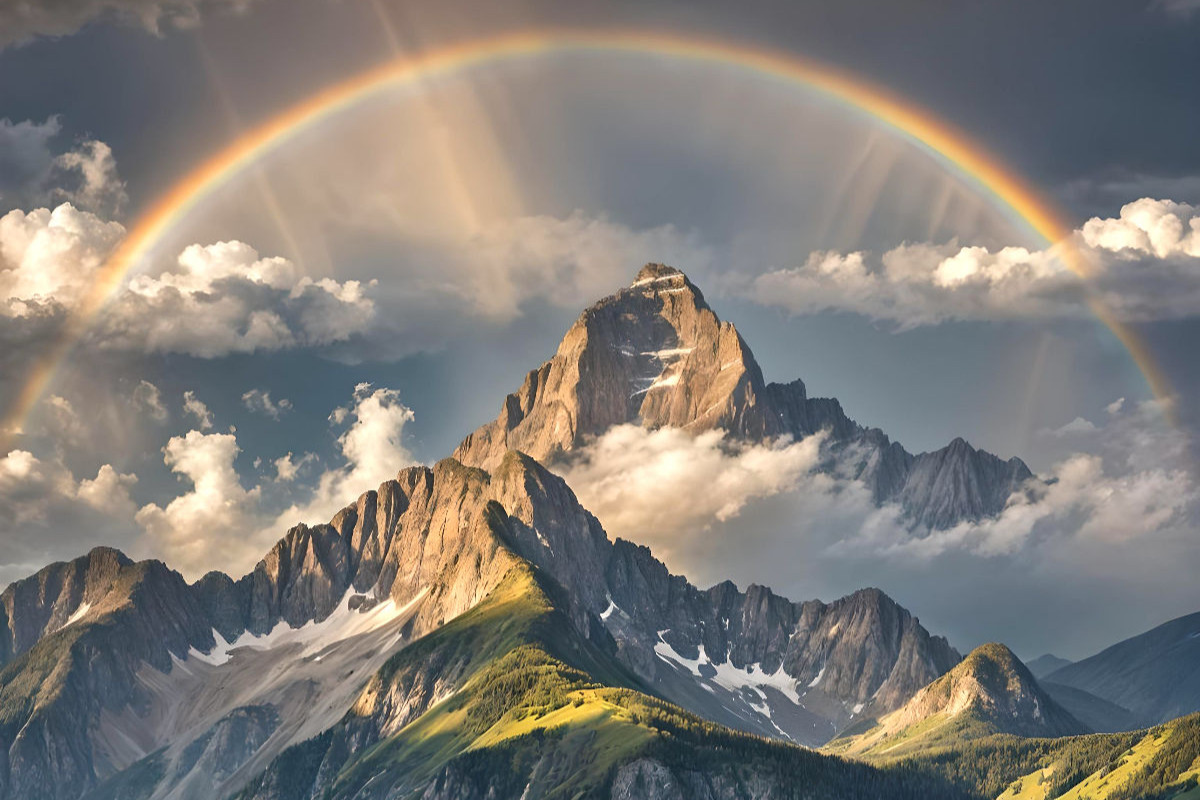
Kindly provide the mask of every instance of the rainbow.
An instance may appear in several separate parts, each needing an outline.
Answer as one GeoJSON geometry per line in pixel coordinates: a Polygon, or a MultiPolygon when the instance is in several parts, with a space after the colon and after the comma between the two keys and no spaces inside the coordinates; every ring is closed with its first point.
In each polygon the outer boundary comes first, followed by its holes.
{"type": "MultiPolygon", "coordinates": [[[[537,30],[467,41],[418,55],[401,57],[327,88],[257,126],[192,170],[142,215],[100,271],[84,300],[46,356],[33,368],[0,428],[0,435],[19,431],[61,364],[126,274],[138,265],[168,231],[213,192],[269,151],[317,124],[383,91],[487,63],[564,52],[632,53],[741,68],[763,76],[800,85],[877,119],[958,173],[1048,245],[1056,245],[1063,265],[1087,278],[1090,266],[1071,244],[1071,227],[1024,181],[957,130],[917,106],[845,72],[792,53],[712,39],[644,31],[537,30]]],[[[1141,339],[1097,300],[1091,301],[1091,310],[1116,336],[1132,356],[1156,397],[1168,402],[1173,393],[1141,339]]]]}

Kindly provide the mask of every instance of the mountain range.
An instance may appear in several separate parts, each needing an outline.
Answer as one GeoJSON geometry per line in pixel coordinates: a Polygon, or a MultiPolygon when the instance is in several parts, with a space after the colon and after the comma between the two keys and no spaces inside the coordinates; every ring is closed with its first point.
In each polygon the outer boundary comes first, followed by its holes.
{"type": "MultiPolygon", "coordinates": [[[[531,371],[494,420],[467,436],[450,459],[401,469],[394,479],[367,490],[325,524],[296,525],[240,579],[215,571],[192,583],[159,561],[135,562],[107,547],[43,569],[0,594],[0,798],[17,800],[257,798],[263,800],[420,797],[429,800],[504,798],[977,797],[981,785],[929,766],[865,764],[805,749],[830,743],[832,752],[869,757],[882,742],[974,740],[995,736],[1060,737],[1094,730],[1075,709],[1128,710],[1143,725],[1154,715],[1186,713],[1191,683],[1178,671],[1156,672],[1132,653],[1085,660],[1052,672],[1045,688],[1002,644],[976,649],[966,659],[881,590],[865,588],[833,602],[789,600],[759,585],[696,587],[635,542],[612,540],[553,467],[617,424],[724,431],[736,441],[755,443],[825,434],[822,469],[866,482],[878,504],[897,503],[915,534],[1000,513],[1012,494],[1036,479],[1019,459],[1003,460],[956,439],[941,451],[912,455],[881,432],[849,420],[836,400],[808,398],[803,382],[768,383],[736,328],[718,318],[683,272],[652,263],[622,290],[584,311],[549,362],[531,371]],[[1175,688],[1150,689],[1174,675],[1175,688]]],[[[1192,649],[1170,649],[1174,629],[1153,639],[1156,651],[1194,659],[1192,649]]]]}

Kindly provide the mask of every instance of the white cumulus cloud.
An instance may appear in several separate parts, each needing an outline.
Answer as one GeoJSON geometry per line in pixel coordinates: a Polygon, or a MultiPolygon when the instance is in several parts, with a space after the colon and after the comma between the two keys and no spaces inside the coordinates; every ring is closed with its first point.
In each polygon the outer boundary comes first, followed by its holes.
{"type": "MultiPolygon", "coordinates": [[[[181,253],[174,268],[156,275],[137,275],[118,289],[89,331],[89,340],[101,347],[151,352],[182,353],[209,358],[231,354],[301,347],[322,347],[342,342],[369,329],[375,318],[375,305],[366,283],[307,277],[288,259],[261,256],[248,244],[234,241],[188,247],[181,253]]],[[[126,232],[122,226],[65,202],[53,210],[12,211],[0,218],[0,313],[37,323],[50,311],[69,312],[87,295],[104,263],[126,232]]]]}
{"type": "Polygon", "coordinates": [[[7,118],[0,119],[0,206],[8,208],[37,206],[67,202],[79,208],[111,217],[120,212],[128,200],[124,182],[120,179],[112,150],[106,143],[92,139],[79,141],[64,151],[58,140],[62,137],[62,126],[59,117],[50,117],[41,123],[30,120],[15,122],[7,118]]]}
{"type": "Polygon", "coordinates": [[[956,320],[985,320],[1083,318],[1090,316],[1089,301],[1094,297],[1124,321],[1150,321],[1200,316],[1200,210],[1187,204],[1146,198],[1123,206],[1119,218],[1089,220],[1075,235],[1075,243],[1090,266],[1086,280],[1061,266],[1055,249],[1032,251],[1017,246],[993,250],[956,244],[906,243],[877,256],[866,252],[816,252],[798,266],[740,278],[744,293],[762,304],[781,307],[798,314],[830,310],[851,312],[907,328],[956,320]]]}
{"type": "Polygon", "coordinates": [[[183,400],[183,407],[185,414],[192,416],[201,430],[208,430],[212,429],[214,421],[213,415],[205,403],[197,398],[194,392],[189,390],[184,393],[183,400]]]}
{"type": "Polygon", "coordinates": [[[300,274],[294,263],[282,258],[262,258],[252,247],[240,242],[223,242],[207,246],[191,245],[179,257],[176,271],[137,276],[113,299],[99,321],[95,335],[103,345],[162,352],[180,352],[202,357],[215,357],[236,352],[270,351],[296,347],[316,347],[341,341],[366,329],[374,315],[374,303],[366,294],[366,287],[356,281],[316,280],[300,274]]]}
{"type": "Polygon", "coordinates": [[[172,437],[164,449],[164,463],[192,488],[173,499],[163,507],[153,503],[144,506],[136,513],[136,521],[144,529],[152,550],[177,569],[194,575],[216,564],[230,565],[247,563],[261,555],[261,542],[248,535],[258,528],[260,488],[244,489],[235,468],[235,460],[240,451],[235,435],[226,433],[205,434],[193,429],[185,435],[172,437]]]}
{"type": "Polygon", "coordinates": [[[273,400],[269,391],[255,388],[244,393],[241,398],[244,406],[250,411],[263,414],[277,420],[283,415],[292,409],[292,402],[286,398],[281,398],[277,401],[273,400]]]}
{"type": "Polygon", "coordinates": [[[77,479],[59,458],[40,458],[29,451],[17,449],[0,457],[0,532],[4,545],[0,550],[0,579],[11,580],[34,571],[52,560],[75,555],[99,543],[120,540],[134,532],[133,515],[136,507],[128,492],[137,482],[136,475],[121,473],[109,464],[101,465],[94,478],[77,479]]]}
{"type": "MultiPolygon", "coordinates": [[[[386,480],[393,479],[402,468],[416,463],[416,459],[403,443],[404,428],[414,417],[413,412],[400,401],[399,393],[393,389],[379,388],[363,383],[356,386],[351,405],[335,410],[329,417],[336,426],[349,421],[349,427],[338,437],[337,444],[344,461],[344,465],[329,468],[321,474],[310,496],[279,514],[273,527],[280,529],[302,522],[311,524],[327,522],[335,513],[367,490],[375,489],[386,480]]],[[[287,466],[279,472],[281,477],[288,470],[287,466]]]]}
{"type": "Polygon", "coordinates": [[[83,298],[91,286],[95,275],[113,248],[124,235],[124,227],[115,222],[107,222],[66,202],[52,211],[42,207],[28,213],[14,209],[0,218],[0,299],[5,303],[4,312],[12,316],[25,316],[34,312],[36,304],[57,303],[69,308],[83,298]]]}
{"type": "Polygon", "coordinates": [[[404,426],[414,417],[393,389],[358,385],[343,418],[350,423],[337,440],[341,460],[308,480],[302,480],[318,460],[311,452],[298,458],[291,452],[273,461],[275,475],[266,482],[247,488],[235,465],[241,452],[236,433],[206,433],[196,429],[170,439],[163,452],[165,463],[188,488],[165,503],[147,503],[136,512],[136,521],[143,531],[143,548],[193,578],[212,568],[237,573],[252,566],[286,531],[298,523],[319,524],[327,522],[336,512],[366,491],[375,488],[415,461],[402,442],[404,426]],[[285,511],[279,513],[281,495],[291,498],[285,511]]]}
{"type": "Polygon", "coordinates": [[[771,445],[741,445],[728,440],[724,431],[714,430],[694,436],[675,427],[650,430],[634,425],[620,425],[611,429],[576,452],[568,462],[555,466],[578,496],[582,504],[597,516],[610,534],[647,544],[669,559],[680,547],[687,547],[692,535],[716,522],[734,519],[750,501],[792,490],[817,466],[824,436],[810,436],[796,443],[785,439],[771,445]]]}

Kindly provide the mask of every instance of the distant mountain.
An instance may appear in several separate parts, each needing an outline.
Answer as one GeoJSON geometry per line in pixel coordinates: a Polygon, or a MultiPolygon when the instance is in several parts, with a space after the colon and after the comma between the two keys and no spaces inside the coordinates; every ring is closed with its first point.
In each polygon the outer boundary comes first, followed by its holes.
{"type": "Polygon", "coordinates": [[[1029,670],[1036,678],[1040,679],[1060,668],[1070,665],[1073,662],[1048,653],[1025,663],[1029,670]]]}
{"type": "Polygon", "coordinates": [[[997,734],[1009,734],[1024,737],[1056,737],[1087,733],[1087,728],[1043,691],[1025,665],[1003,644],[991,643],[976,648],[953,669],[921,690],[901,708],[874,721],[865,721],[855,725],[828,745],[831,752],[882,759],[893,759],[936,747],[997,734]]]}
{"type": "Polygon", "coordinates": [[[546,464],[564,456],[613,426],[630,422],[650,428],[675,427],[697,432],[719,428],[744,441],[764,441],[785,435],[800,438],[827,430],[833,443],[827,468],[866,481],[878,503],[899,502],[912,524],[942,528],[1000,513],[1014,491],[1034,476],[1020,459],[1002,460],[959,439],[936,451],[913,456],[878,429],[865,428],[847,417],[836,399],[808,398],[803,382],[766,383],[750,349],[732,324],[720,320],[685,274],[672,267],[652,263],[641,270],[632,285],[586,309],[569,330],[552,359],[529,373],[520,389],[506,398],[499,417],[466,437],[453,456],[463,463],[489,469],[515,448],[546,464]]]}
{"type": "Polygon", "coordinates": [[[1046,681],[1080,689],[1129,710],[1142,725],[1161,722],[1200,710],[1200,612],[1169,621],[1147,632],[1118,643],[1088,658],[1057,670],[1046,676],[1046,681]]]}
{"type": "Polygon", "coordinates": [[[1096,732],[1113,732],[1134,730],[1142,726],[1137,716],[1129,710],[1080,689],[1047,681],[1043,679],[1038,682],[1048,695],[1069,712],[1089,729],[1096,732]]]}

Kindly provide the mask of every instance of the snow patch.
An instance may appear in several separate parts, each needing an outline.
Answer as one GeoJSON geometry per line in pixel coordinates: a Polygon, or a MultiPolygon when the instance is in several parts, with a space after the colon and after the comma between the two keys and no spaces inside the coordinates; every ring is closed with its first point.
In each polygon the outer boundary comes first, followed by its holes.
{"type": "Polygon", "coordinates": [[[681,376],[677,373],[672,375],[664,377],[660,375],[650,385],[645,388],[634,391],[631,397],[635,397],[655,389],[677,385],[681,376]]]}
{"type": "MultiPolygon", "coordinates": [[[[688,659],[679,654],[672,646],[664,641],[662,635],[668,631],[660,631],[659,640],[653,647],[657,656],[668,663],[673,662],[688,669],[695,677],[703,677],[699,667],[703,665],[713,670],[716,674],[708,679],[728,690],[736,693],[744,689],[758,691],[761,695],[761,687],[770,687],[779,691],[795,704],[800,705],[800,697],[796,690],[795,680],[783,671],[782,665],[773,673],[765,673],[761,668],[761,664],[750,664],[743,668],[738,668],[732,664],[727,655],[721,663],[713,663],[706,654],[703,644],[698,646],[698,655],[696,659],[688,659]]],[[[764,704],[767,698],[763,695],[764,704]]]]}
{"type": "Polygon", "coordinates": [[[853,707],[852,712],[853,715],[859,715],[863,710],[866,704],[860,702],[853,707]]]}
{"type": "Polygon", "coordinates": [[[676,273],[637,280],[631,284],[631,288],[666,282],[671,282],[683,278],[682,274],[676,273]]]}
{"type": "Polygon", "coordinates": [[[605,611],[601,613],[600,617],[602,621],[606,621],[611,617],[613,613],[620,610],[609,593],[606,593],[606,598],[609,604],[605,611]]]}
{"type": "Polygon", "coordinates": [[[227,663],[238,648],[268,650],[289,645],[299,645],[302,649],[300,657],[306,657],[337,643],[383,627],[399,618],[426,596],[428,589],[422,589],[411,601],[400,607],[390,598],[366,611],[353,610],[349,607],[351,599],[356,593],[351,587],[330,615],[320,622],[310,621],[296,629],[281,620],[266,634],[243,633],[231,642],[214,629],[215,647],[206,654],[193,647],[187,654],[188,659],[194,659],[216,666],[227,663]]]}
{"type": "Polygon", "coordinates": [[[641,355],[653,356],[661,360],[671,359],[681,357],[692,352],[694,348],[689,347],[685,348],[675,348],[663,349],[655,351],[643,351],[641,355]]]}
{"type": "Polygon", "coordinates": [[[92,608],[92,604],[88,602],[82,602],[77,608],[58,630],[65,628],[70,625],[81,620],[92,608]]]}
{"type": "Polygon", "coordinates": [[[808,688],[813,688],[817,687],[822,679],[826,669],[826,664],[823,664],[821,668],[815,678],[808,684],[808,688]]]}

